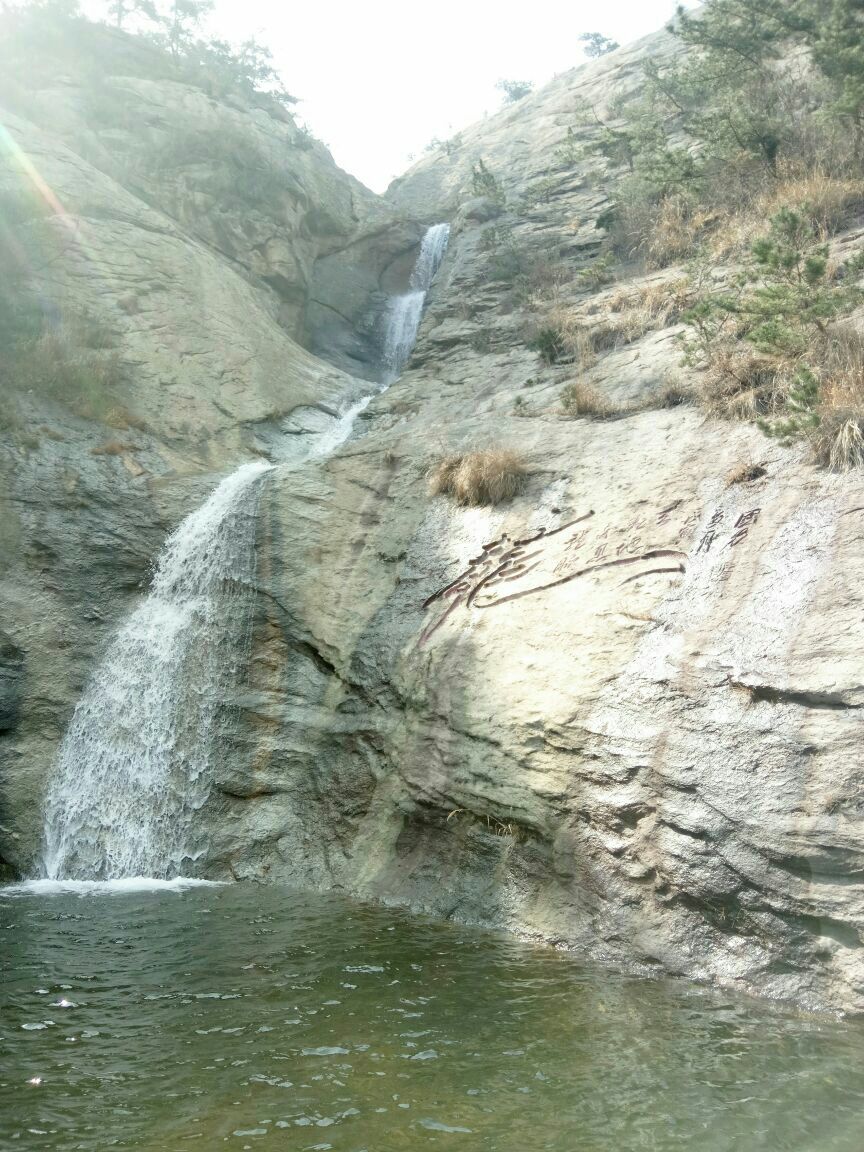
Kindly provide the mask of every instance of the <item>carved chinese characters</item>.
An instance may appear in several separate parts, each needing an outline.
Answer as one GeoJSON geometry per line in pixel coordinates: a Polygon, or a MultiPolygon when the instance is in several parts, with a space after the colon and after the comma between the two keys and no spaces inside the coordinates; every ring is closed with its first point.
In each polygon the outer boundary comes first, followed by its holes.
{"type": "MultiPolygon", "coordinates": [[[[602,523],[593,510],[554,529],[542,528],[524,538],[512,539],[506,534],[482,547],[481,551],[456,578],[425,600],[423,607],[434,612],[420,637],[421,646],[458,610],[486,610],[578,580],[616,578],[619,588],[649,576],[675,577],[684,574],[689,553],[679,546],[689,541],[701,517],[695,510],[684,517],[683,500],[677,500],[656,514],[637,514],[621,528],[602,523]]],[[[722,509],[715,510],[695,547],[694,556],[706,555],[714,549],[733,548],[743,542],[761,514],[759,507],[741,513],[733,521],[722,509]]]]}

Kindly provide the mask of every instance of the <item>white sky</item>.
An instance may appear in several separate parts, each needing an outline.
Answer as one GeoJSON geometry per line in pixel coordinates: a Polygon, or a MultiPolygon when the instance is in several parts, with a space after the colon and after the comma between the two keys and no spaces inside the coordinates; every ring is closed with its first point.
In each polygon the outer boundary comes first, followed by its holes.
{"type": "Polygon", "coordinates": [[[295,112],[330,149],[338,164],[376,191],[383,191],[391,179],[403,172],[433,137],[445,138],[501,106],[501,98],[494,85],[501,78],[533,81],[538,86],[584,61],[578,37],[581,32],[599,32],[623,44],[662,27],[674,13],[677,0],[519,0],[519,4],[479,0],[299,0],[218,0],[208,28],[215,36],[237,42],[253,36],[269,48],[290,92],[302,100],[295,112]]]}
{"type": "Polygon", "coordinates": [[[623,44],[660,28],[675,13],[676,0],[520,0],[516,3],[463,0],[302,0],[297,4],[287,0],[217,0],[213,32],[233,40],[253,35],[271,49],[289,92],[302,99],[296,113],[329,148],[340,165],[376,191],[383,191],[391,179],[403,172],[433,137],[445,138],[500,106],[501,98],[494,85],[501,78],[533,81],[538,86],[583,61],[578,35],[595,30],[623,44]]]}

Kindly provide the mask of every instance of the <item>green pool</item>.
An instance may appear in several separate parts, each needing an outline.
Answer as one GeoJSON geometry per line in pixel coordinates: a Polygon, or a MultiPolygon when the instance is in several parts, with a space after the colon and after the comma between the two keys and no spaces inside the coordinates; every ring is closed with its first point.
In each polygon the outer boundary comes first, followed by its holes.
{"type": "Polygon", "coordinates": [[[864,1145],[864,1026],[804,1016],[671,981],[645,981],[587,967],[565,955],[481,931],[431,922],[405,913],[251,884],[148,891],[24,893],[0,889],[0,960],[3,976],[0,1027],[0,1149],[269,1149],[364,1152],[428,1149],[581,1152],[647,1150],[860,1152],[864,1145]]]}

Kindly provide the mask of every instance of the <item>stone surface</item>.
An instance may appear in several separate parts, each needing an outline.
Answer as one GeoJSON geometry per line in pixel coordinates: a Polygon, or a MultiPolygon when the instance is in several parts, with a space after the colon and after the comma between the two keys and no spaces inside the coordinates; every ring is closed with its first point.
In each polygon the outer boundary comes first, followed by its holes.
{"type": "Polygon", "coordinates": [[[607,112],[611,97],[636,91],[642,83],[641,65],[647,55],[660,59],[678,52],[677,42],[664,30],[628,45],[587,65],[561,73],[542,89],[463,130],[444,147],[428,154],[388,188],[388,197],[404,211],[433,223],[444,207],[449,216],[461,211],[473,212],[472,166],[483,159],[507,195],[523,195],[538,179],[568,170],[557,151],[566,143],[567,127],[573,127],[578,106],[593,106],[601,117],[607,112]]]}
{"type": "Polygon", "coordinates": [[[265,506],[261,548],[262,598],[243,720],[225,756],[211,814],[214,847],[209,873],[329,886],[558,940],[603,960],[677,972],[822,1007],[861,1009],[861,770],[854,750],[860,735],[861,666],[854,622],[860,617],[863,484],[827,478],[749,429],[713,426],[692,410],[650,411],[602,424],[547,414],[524,419],[477,397],[473,417],[440,392],[439,381],[410,374],[372,407],[369,432],[320,471],[273,481],[265,506]],[[425,494],[424,473],[441,449],[427,435],[434,425],[445,449],[485,440],[492,421],[497,438],[523,449],[531,471],[525,492],[499,510],[460,510],[425,494]],[[494,540],[528,538],[549,529],[524,549],[540,566],[469,605],[444,599],[422,608],[494,540]],[[727,486],[728,473],[754,457],[767,473],[752,484],[727,486]]]}

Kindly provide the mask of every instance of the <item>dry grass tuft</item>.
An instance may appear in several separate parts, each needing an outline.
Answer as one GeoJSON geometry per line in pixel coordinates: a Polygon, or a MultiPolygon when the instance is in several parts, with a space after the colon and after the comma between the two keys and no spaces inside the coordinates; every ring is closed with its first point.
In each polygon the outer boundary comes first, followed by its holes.
{"type": "Polygon", "coordinates": [[[678,263],[691,257],[701,237],[716,219],[715,213],[705,208],[695,208],[682,196],[667,196],[657,205],[653,225],[642,247],[642,253],[648,268],[662,268],[678,263]]]}
{"type": "Polygon", "coordinates": [[[750,460],[739,464],[732,468],[726,477],[726,486],[731,487],[738,484],[749,484],[766,475],[767,471],[765,467],[750,460]]]}
{"type": "Polygon", "coordinates": [[[672,280],[650,283],[636,289],[621,288],[594,304],[592,313],[560,303],[546,309],[535,326],[527,331],[526,342],[549,364],[577,364],[582,371],[589,371],[601,355],[631,343],[651,331],[660,330],[678,322],[683,314],[692,305],[693,289],[685,277],[672,280]]]}
{"type": "Polygon", "coordinates": [[[134,430],[145,432],[149,430],[146,421],[136,416],[120,405],[113,405],[104,416],[104,423],[117,430],[122,431],[134,430]]]}
{"type": "Polygon", "coordinates": [[[839,326],[827,337],[821,374],[817,411],[821,422],[809,437],[816,461],[834,471],[845,471],[864,466],[864,336],[851,326],[839,326]]]}
{"type": "Polygon", "coordinates": [[[650,282],[634,290],[620,289],[609,298],[609,308],[615,315],[614,326],[626,344],[653,330],[661,330],[678,322],[693,302],[693,290],[687,277],[671,280],[650,282]]]}
{"type": "MultiPolygon", "coordinates": [[[[864,335],[852,327],[838,325],[807,349],[806,360],[818,377],[818,395],[813,410],[819,422],[806,436],[816,462],[834,471],[843,472],[864,466],[864,335]]],[[[794,385],[799,360],[768,357],[731,341],[713,350],[711,361],[703,373],[700,397],[703,406],[710,415],[742,420],[781,419],[789,412],[787,400],[794,385]]],[[[729,477],[728,483],[741,482],[729,477]]]]}
{"type": "Polygon", "coordinates": [[[578,378],[569,382],[561,392],[561,401],[563,410],[565,414],[572,417],[583,416],[591,416],[603,418],[616,414],[616,410],[593,386],[578,378]]]}
{"type": "Polygon", "coordinates": [[[719,346],[713,350],[711,362],[704,371],[698,395],[703,407],[709,415],[732,419],[749,421],[774,414],[782,407],[788,388],[784,386],[781,366],[771,358],[757,353],[750,347],[730,344],[719,346]]]}
{"type": "Polygon", "coordinates": [[[21,417],[14,399],[10,396],[4,397],[0,404],[0,434],[5,432],[9,433],[17,431],[21,424],[21,417]]]}
{"type": "Polygon", "coordinates": [[[864,413],[845,415],[837,411],[832,411],[827,418],[823,418],[818,429],[812,438],[812,445],[816,461],[833,471],[844,472],[857,468],[864,467],[864,413]]]}
{"type": "Polygon", "coordinates": [[[525,464],[521,456],[513,450],[499,447],[493,447],[461,454],[455,454],[444,458],[436,464],[429,474],[428,487],[431,495],[449,495],[460,505],[471,506],[496,505],[515,496],[521,488],[526,472],[525,464]]]}
{"type": "Polygon", "coordinates": [[[647,269],[660,269],[680,262],[692,256],[702,237],[713,226],[717,216],[713,210],[693,205],[685,196],[669,194],[657,203],[640,196],[625,200],[620,206],[610,237],[614,251],[623,258],[641,257],[647,269]]]}
{"type": "Polygon", "coordinates": [[[577,310],[560,304],[545,312],[537,326],[528,332],[526,343],[537,352],[546,363],[576,363],[583,371],[592,367],[601,353],[609,351],[627,342],[622,330],[616,321],[610,322],[602,320],[591,322],[577,310]]]}
{"type": "Polygon", "coordinates": [[[31,392],[57,401],[84,418],[102,420],[111,406],[111,392],[123,379],[122,363],[116,351],[102,343],[95,329],[74,315],[67,315],[60,323],[36,336],[20,340],[15,346],[13,352],[0,367],[0,383],[8,377],[9,387],[21,392],[31,392]]]}
{"type": "Polygon", "coordinates": [[[664,386],[653,401],[650,406],[656,408],[666,409],[678,407],[687,404],[692,404],[696,398],[693,388],[679,381],[671,381],[664,386]]]}
{"type": "Polygon", "coordinates": [[[715,207],[695,204],[687,195],[669,194],[657,203],[638,195],[623,201],[611,232],[613,249],[623,258],[641,257],[647,269],[660,269],[688,260],[704,241],[715,258],[731,257],[748,249],[763,232],[765,222],[783,208],[802,210],[810,219],[820,237],[825,240],[864,213],[864,186],[860,180],[833,175],[818,165],[799,163],[787,165],[773,181],[756,185],[751,181],[737,182],[734,172],[729,174],[732,182],[714,190],[715,207]]]}
{"type": "Polygon", "coordinates": [[[784,208],[791,208],[804,213],[811,221],[820,240],[826,240],[864,212],[864,184],[859,180],[831,176],[819,168],[802,171],[790,168],[768,187],[761,190],[712,232],[709,246],[714,257],[728,258],[749,249],[757,238],[764,234],[765,222],[784,208]]]}

